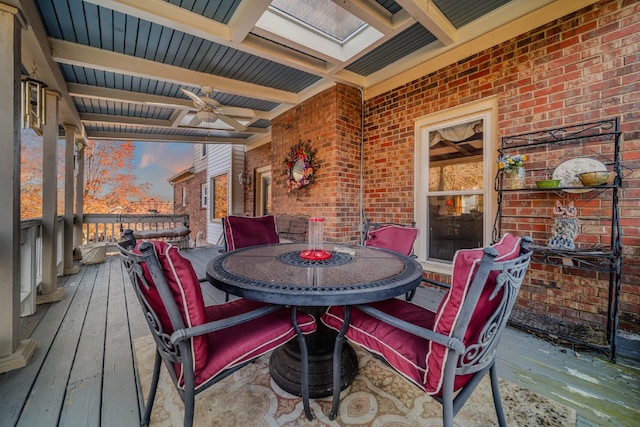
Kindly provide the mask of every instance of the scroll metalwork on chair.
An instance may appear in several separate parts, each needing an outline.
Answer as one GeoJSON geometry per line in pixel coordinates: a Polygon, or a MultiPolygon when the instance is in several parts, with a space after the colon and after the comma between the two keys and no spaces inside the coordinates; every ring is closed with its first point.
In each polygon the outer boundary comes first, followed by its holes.
{"type": "MultiPolygon", "coordinates": [[[[508,234],[492,246],[482,249],[466,249],[456,251],[450,288],[435,312],[399,299],[386,300],[379,303],[349,307],[330,307],[322,317],[323,324],[339,332],[336,342],[334,355],[339,354],[345,338],[382,357],[396,370],[443,405],[443,421],[445,426],[452,426],[454,418],[486,373],[490,374],[494,404],[499,424],[506,425],[499,392],[495,361],[497,347],[529,265],[532,253],[528,248],[532,240],[527,237],[523,239],[508,234]]],[[[337,414],[339,399],[339,388],[335,384],[331,419],[337,414]]]]}
{"type": "MultiPolygon", "coordinates": [[[[148,426],[157,387],[162,360],[185,406],[184,425],[190,427],[193,423],[195,395],[226,377],[258,357],[267,353],[297,337],[301,348],[306,351],[304,336],[316,330],[315,318],[293,307],[287,308],[241,299],[219,305],[205,306],[199,282],[190,262],[181,256],[176,246],[162,241],[144,242],[137,244],[131,230],[127,230],[123,241],[118,244],[123,265],[130,279],[156,345],[156,354],[151,385],[141,425],[148,426]]],[[[304,383],[301,392],[306,412],[309,417],[308,386],[304,383]]],[[[303,372],[307,372],[309,366],[303,365],[303,372]]]]}

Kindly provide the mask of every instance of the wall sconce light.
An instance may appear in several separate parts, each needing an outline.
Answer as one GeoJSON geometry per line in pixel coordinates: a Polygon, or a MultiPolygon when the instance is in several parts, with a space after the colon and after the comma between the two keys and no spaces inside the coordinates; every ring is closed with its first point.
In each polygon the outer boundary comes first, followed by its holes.
{"type": "Polygon", "coordinates": [[[243,171],[244,172],[240,172],[238,176],[239,183],[243,186],[250,186],[251,184],[251,177],[243,171]]]}
{"type": "Polygon", "coordinates": [[[42,135],[42,128],[45,123],[45,104],[44,89],[48,86],[42,82],[29,77],[23,76],[21,81],[22,97],[22,128],[33,128],[39,135],[42,135]]]}
{"type": "Polygon", "coordinates": [[[75,146],[76,152],[78,153],[82,151],[84,147],[84,145],[82,141],[76,141],[75,146]]]}

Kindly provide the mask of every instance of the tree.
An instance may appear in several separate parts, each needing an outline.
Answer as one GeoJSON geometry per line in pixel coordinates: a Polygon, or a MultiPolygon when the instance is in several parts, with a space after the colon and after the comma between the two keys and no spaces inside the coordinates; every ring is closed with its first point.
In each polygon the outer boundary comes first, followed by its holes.
{"type": "MultiPolygon", "coordinates": [[[[90,141],[85,149],[85,179],[83,199],[84,199],[84,213],[120,213],[120,209],[133,200],[148,200],[147,193],[151,186],[147,183],[137,184],[133,169],[134,145],[130,142],[90,141]]],[[[42,218],[42,163],[43,155],[42,138],[30,129],[22,130],[21,151],[21,219],[42,218]]],[[[63,212],[64,197],[62,192],[64,187],[64,141],[59,141],[58,146],[58,213],[63,212]]]]}
{"type": "Polygon", "coordinates": [[[137,184],[135,176],[132,172],[133,168],[134,145],[129,141],[125,142],[89,141],[85,153],[84,213],[117,213],[131,201],[145,199],[151,186],[147,183],[137,184]]]}

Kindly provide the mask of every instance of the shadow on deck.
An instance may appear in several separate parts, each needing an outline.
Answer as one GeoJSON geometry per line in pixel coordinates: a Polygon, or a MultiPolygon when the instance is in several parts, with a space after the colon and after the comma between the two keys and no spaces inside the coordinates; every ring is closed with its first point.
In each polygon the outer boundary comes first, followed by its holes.
{"type": "MultiPolygon", "coordinates": [[[[39,347],[27,367],[0,375],[0,426],[139,426],[141,400],[131,341],[148,333],[138,302],[121,268],[117,254],[109,254],[105,263],[83,266],[77,275],[59,278],[59,285],[65,289],[64,300],[39,306],[35,315],[22,319],[22,338],[32,337],[39,347]]],[[[578,426],[635,426],[640,416],[640,363],[620,357],[617,364],[610,363],[606,357],[591,353],[581,353],[550,343],[518,330],[508,328],[501,342],[498,366],[499,374],[506,379],[576,409],[578,414],[578,426]]],[[[191,260],[199,277],[203,278],[206,265],[218,252],[217,246],[186,250],[181,252],[191,260]]],[[[438,304],[441,296],[437,291],[424,288],[419,291],[415,303],[431,307],[438,304]]],[[[206,304],[224,302],[224,294],[204,281],[202,285],[206,304]]]]}

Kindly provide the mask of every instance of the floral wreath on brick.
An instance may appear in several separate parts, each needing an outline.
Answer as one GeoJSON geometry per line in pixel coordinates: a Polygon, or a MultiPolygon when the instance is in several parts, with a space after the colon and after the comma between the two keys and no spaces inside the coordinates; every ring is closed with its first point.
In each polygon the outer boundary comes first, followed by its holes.
{"type": "Polygon", "coordinates": [[[283,173],[286,177],[286,185],[288,194],[314,183],[314,174],[319,168],[316,157],[317,149],[311,148],[311,140],[305,142],[301,141],[291,147],[287,155],[283,161],[283,173]]]}

